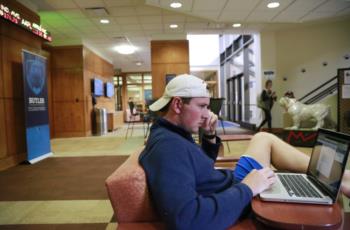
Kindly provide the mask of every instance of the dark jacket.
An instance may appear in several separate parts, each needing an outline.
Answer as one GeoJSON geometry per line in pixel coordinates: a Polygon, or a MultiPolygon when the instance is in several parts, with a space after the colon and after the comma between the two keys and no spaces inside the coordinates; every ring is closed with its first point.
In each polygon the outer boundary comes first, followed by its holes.
{"type": "MultiPolygon", "coordinates": [[[[235,183],[231,170],[214,170],[214,164],[220,144],[213,144],[203,139],[202,148],[195,143],[190,133],[181,128],[174,125],[164,119],[160,119],[151,127],[151,133],[144,151],[140,155],[140,163],[145,170],[148,184],[152,199],[159,214],[169,229],[224,229],[235,223],[240,216],[244,209],[250,202],[252,198],[252,191],[247,185],[240,183],[235,183]]],[[[216,140],[220,143],[218,136],[216,140]]]]}
{"type": "Polygon", "coordinates": [[[265,89],[264,89],[261,94],[261,100],[263,101],[265,108],[265,109],[270,110],[272,109],[273,105],[276,100],[277,97],[276,96],[274,97],[272,96],[272,92],[270,92],[265,89]]]}

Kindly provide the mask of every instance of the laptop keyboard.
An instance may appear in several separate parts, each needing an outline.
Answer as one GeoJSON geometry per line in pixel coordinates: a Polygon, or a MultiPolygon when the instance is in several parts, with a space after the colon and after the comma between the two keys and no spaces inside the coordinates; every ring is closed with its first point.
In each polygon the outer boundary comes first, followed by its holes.
{"type": "Polygon", "coordinates": [[[290,196],[304,197],[308,197],[321,198],[319,194],[310,184],[302,175],[297,175],[287,174],[289,175],[278,174],[278,176],[283,185],[286,189],[290,196]]]}

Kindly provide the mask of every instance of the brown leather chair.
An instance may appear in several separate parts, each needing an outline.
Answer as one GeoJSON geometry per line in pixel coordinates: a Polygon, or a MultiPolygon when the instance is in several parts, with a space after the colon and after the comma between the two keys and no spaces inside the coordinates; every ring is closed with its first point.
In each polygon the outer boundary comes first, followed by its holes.
{"type": "MultiPolygon", "coordinates": [[[[138,158],[142,149],[141,149],[130,155],[130,156],[122,165],[107,178],[105,183],[118,225],[118,230],[135,229],[165,229],[164,225],[161,221],[154,208],[150,199],[149,192],[147,186],[145,172],[138,162],[138,158]]],[[[220,168],[233,167],[236,161],[236,158],[226,158],[218,157],[217,163],[220,168]]]]}

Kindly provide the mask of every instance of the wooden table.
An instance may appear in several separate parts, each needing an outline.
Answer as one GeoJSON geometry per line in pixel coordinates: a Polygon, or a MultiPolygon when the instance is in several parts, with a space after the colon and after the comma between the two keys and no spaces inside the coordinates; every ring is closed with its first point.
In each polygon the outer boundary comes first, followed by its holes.
{"type": "Polygon", "coordinates": [[[340,229],[342,224],[343,211],[338,203],[330,206],[326,205],[300,204],[295,203],[291,203],[271,202],[261,201],[259,197],[255,197],[252,202],[252,209],[257,221],[263,223],[263,224],[273,228],[288,229],[340,229]]]}

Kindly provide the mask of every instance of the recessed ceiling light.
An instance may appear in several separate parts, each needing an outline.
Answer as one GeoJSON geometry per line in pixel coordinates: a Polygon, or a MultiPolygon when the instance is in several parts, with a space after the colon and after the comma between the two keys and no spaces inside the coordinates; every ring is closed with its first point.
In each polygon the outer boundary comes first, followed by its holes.
{"type": "Polygon", "coordinates": [[[141,66],[143,63],[141,61],[137,61],[135,64],[138,66],[141,66]]]}
{"type": "Polygon", "coordinates": [[[100,22],[102,24],[109,24],[110,21],[107,19],[101,19],[100,22]]]}
{"type": "Polygon", "coordinates": [[[278,2],[271,2],[267,4],[267,7],[270,8],[276,8],[280,6],[280,3],[278,2]]]}
{"type": "Polygon", "coordinates": [[[182,7],[182,3],[178,2],[172,2],[170,5],[171,8],[178,8],[182,7]]]}
{"type": "Polygon", "coordinates": [[[173,29],[178,28],[178,25],[176,24],[171,24],[169,27],[173,29]]]}
{"type": "Polygon", "coordinates": [[[231,26],[235,28],[241,27],[241,24],[239,23],[235,23],[231,26]]]}
{"type": "Polygon", "coordinates": [[[114,46],[114,51],[115,49],[118,53],[128,55],[126,54],[131,54],[135,52],[136,51],[136,47],[132,46],[133,45],[124,44],[123,45],[119,45],[115,47],[114,46]]]}

